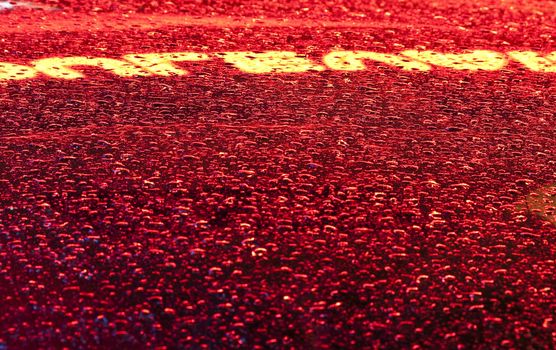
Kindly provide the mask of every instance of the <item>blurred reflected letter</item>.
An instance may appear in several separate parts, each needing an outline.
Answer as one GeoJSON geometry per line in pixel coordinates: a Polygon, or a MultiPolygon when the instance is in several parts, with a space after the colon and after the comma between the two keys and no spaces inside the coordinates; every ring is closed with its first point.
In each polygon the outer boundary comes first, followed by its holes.
{"type": "Polygon", "coordinates": [[[486,50],[476,50],[466,53],[457,54],[447,53],[442,53],[431,51],[406,50],[400,53],[403,55],[413,59],[437,66],[459,70],[487,70],[489,71],[502,69],[507,64],[507,60],[502,53],[486,50]]]}
{"type": "Polygon", "coordinates": [[[174,53],[158,53],[136,54],[130,54],[123,56],[123,58],[157,75],[165,76],[182,75],[189,74],[186,70],[177,67],[172,63],[174,62],[197,61],[208,60],[209,56],[206,54],[191,52],[176,52],[174,53]]]}
{"type": "Polygon", "coordinates": [[[27,79],[35,77],[37,72],[31,67],[10,63],[4,62],[0,62],[0,80],[16,80],[27,79]]]}
{"type": "Polygon", "coordinates": [[[74,66],[90,66],[99,67],[123,77],[142,76],[148,76],[150,73],[129,63],[115,59],[107,58],[71,57],[61,58],[57,57],[51,58],[41,59],[33,62],[37,70],[47,75],[55,78],[68,79],[84,78],[83,74],[71,68],[74,66]]]}
{"type": "Polygon", "coordinates": [[[298,73],[312,71],[321,71],[325,69],[324,67],[315,63],[302,55],[289,51],[267,51],[263,52],[223,52],[215,54],[220,57],[226,62],[247,73],[298,73]]]}
{"type": "Polygon", "coordinates": [[[323,57],[323,62],[330,68],[334,70],[355,71],[367,69],[363,61],[366,60],[380,62],[406,70],[411,70],[426,71],[430,70],[430,66],[428,64],[413,60],[406,57],[390,54],[365,51],[332,51],[323,57]]]}
{"type": "Polygon", "coordinates": [[[532,51],[512,51],[507,54],[514,60],[519,62],[531,70],[537,72],[552,73],[556,73],[556,50],[550,53],[543,57],[537,53],[532,51]]]}

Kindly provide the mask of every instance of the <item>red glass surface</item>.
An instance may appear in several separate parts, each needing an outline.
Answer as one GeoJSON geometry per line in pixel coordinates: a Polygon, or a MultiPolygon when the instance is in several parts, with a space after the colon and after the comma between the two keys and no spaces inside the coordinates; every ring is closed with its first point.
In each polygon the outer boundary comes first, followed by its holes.
{"type": "Polygon", "coordinates": [[[38,348],[277,349],[381,349],[554,348],[556,340],[554,185],[556,181],[554,35],[556,6],[548,1],[276,1],[121,1],[79,0],[13,4],[0,9],[0,63],[36,68],[37,59],[80,57],[120,59],[131,54],[191,52],[210,55],[211,59],[172,63],[188,74],[121,76],[102,67],[75,65],[82,77],[68,79],[43,73],[20,79],[5,77],[0,84],[0,349],[38,348]],[[322,57],[333,51],[368,52],[397,55],[412,49],[456,56],[483,49],[498,53],[507,61],[495,69],[464,69],[430,60],[428,70],[406,70],[388,63],[364,59],[364,70],[342,70],[327,66],[322,57]],[[225,60],[222,52],[292,52],[322,68],[300,72],[251,72],[225,60]],[[514,58],[511,53],[533,52],[546,61],[514,58]]]}

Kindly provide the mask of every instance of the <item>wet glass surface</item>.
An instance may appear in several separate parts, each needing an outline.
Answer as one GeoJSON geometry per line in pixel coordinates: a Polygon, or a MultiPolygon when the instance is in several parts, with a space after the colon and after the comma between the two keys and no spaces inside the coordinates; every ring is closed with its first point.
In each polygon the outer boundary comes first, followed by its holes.
{"type": "Polygon", "coordinates": [[[555,5],[544,1],[357,2],[183,2],[82,0],[78,1],[0,2],[0,49],[0,349],[37,348],[148,348],[171,349],[268,348],[274,349],[345,348],[550,348],[555,346],[555,203],[556,163],[554,134],[556,61],[554,41],[555,5]]]}

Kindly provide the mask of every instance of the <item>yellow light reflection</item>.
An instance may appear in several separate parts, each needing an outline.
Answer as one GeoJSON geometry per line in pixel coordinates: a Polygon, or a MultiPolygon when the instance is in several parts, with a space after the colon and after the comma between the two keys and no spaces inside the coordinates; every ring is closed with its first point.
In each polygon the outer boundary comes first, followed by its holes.
{"type": "Polygon", "coordinates": [[[540,56],[537,52],[529,51],[513,51],[507,53],[512,59],[519,62],[529,69],[536,72],[551,73],[556,73],[556,51],[551,52],[545,56],[540,56]]]}
{"type": "Polygon", "coordinates": [[[485,70],[489,71],[503,69],[507,63],[507,60],[503,54],[488,50],[476,50],[466,53],[455,54],[451,53],[441,53],[433,51],[427,51],[407,50],[400,53],[403,55],[413,59],[428,63],[432,65],[459,70],[485,70]]]}
{"type": "Polygon", "coordinates": [[[366,60],[380,62],[406,70],[411,70],[426,71],[430,70],[430,66],[428,64],[410,59],[406,57],[390,54],[365,51],[333,51],[323,57],[323,62],[330,68],[334,70],[356,71],[367,69],[363,61],[366,60]]]}
{"type": "Polygon", "coordinates": [[[12,63],[0,62],[0,80],[17,80],[33,78],[40,72],[53,78],[66,79],[85,78],[84,74],[74,67],[87,66],[101,68],[121,77],[144,76],[177,76],[188,75],[188,71],[177,65],[178,62],[206,61],[217,58],[246,73],[258,74],[281,73],[303,73],[328,69],[342,71],[360,71],[368,69],[367,64],[371,61],[409,71],[428,71],[434,66],[457,70],[476,71],[492,71],[504,69],[510,59],[520,63],[533,72],[548,73],[556,73],[556,51],[544,55],[533,51],[513,51],[505,53],[488,50],[475,50],[462,53],[444,53],[433,51],[406,50],[399,53],[383,53],[367,51],[349,51],[337,50],[324,55],[321,62],[314,62],[305,55],[290,51],[263,51],[259,52],[239,51],[209,53],[183,52],[131,54],[124,55],[122,59],[76,56],[78,57],[57,57],[40,59],[32,62],[33,67],[12,63]]]}
{"type": "Polygon", "coordinates": [[[233,65],[237,68],[244,72],[260,74],[267,73],[299,73],[313,71],[321,71],[325,69],[322,65],[318,65],[306,57],[295,52],[287,51],[268,51],[264,52],[223,52],[215,54],[222,58],[225,62],[233,65]]]}
{"type": "Polygon", "coordinates": [[[556,184],[552,184],[535,190],[527,196],[527,208],[531,212],[535,214],[542,219],[546,220],[556,226],[556,184]]]}
{"type": "Polygon", "coordinates": [[[186,70],[176,67],[172,62],[198,61],[207,60],[210,58],[207,54],[191,52],[175,52],[173,53],[158,53],[136,54],[131,54],[123,56],[123,58],[157,75],[163,76],[182,75],[189,74],[186,70]]]}
{"type": "Polygon", "coordinates": [[[123,77],[142,76],[148,76],[152,74],[127,62],[115,59],[107,58],[97,58],[83,57],[79,57],[58,57],[42,59],[33,62],[36,70],[37,70],[53,78],[70,79],[84,78],[83,74],[70,67],[77,66],[92,66],[102,68],[115,74],[123,77]]]}
{"type": "Polygon", "coordinates": [[[36,70],[31,67],[26,66],[22,65],[4,62],[0,62],[0,80],[18,80],[27,79],[35,77],[37,73],[36,70]]]}

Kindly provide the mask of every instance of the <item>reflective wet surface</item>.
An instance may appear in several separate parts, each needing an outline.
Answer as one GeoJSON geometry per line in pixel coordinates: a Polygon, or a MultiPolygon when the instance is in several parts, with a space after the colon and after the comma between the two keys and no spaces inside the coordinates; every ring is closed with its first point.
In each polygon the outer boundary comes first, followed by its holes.
{"type": "Polygon", "coordinates": [[[365,4],[357,2],[240,2],[109,2],[90,1],[34,3],[44,9],[4,5],[0,63],[0,229],[0,348],[138,348],[185,349],[252,348],[297,349],[320,348],[552,348],[556,339],[554,188],[556,164],[554,131],[555,113],[554,5],[546,2],[504,1],[422,3],[415,1],[365,4]],[[75,76],[65,74],[59,60],[70,57],[75,76]],[[132,74],[118,65],[123,61],[136,65],[132,74]],[[211,58],[197,60],[175,53],[193,53],[211,58]],[[173,52],[171,63],[159,58],[173,52]]]}

